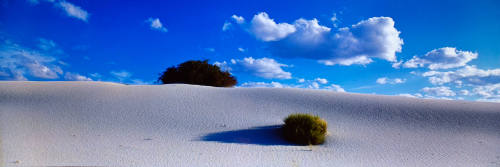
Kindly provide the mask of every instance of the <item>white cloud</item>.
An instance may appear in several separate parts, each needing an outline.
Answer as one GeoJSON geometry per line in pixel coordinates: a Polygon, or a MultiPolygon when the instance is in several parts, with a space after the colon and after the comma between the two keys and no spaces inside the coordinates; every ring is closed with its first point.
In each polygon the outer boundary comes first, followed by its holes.
{"type": "Polygon", "coordinates": [[[269,18],[268,14],[264,12],[263,12],[254,16],[251,22],[251,25],[250,30],[255,36],[257,38],[264,41],[276,41],[286,37],[288,35],[296,31],[295,27],[294,26],[287,23],[281,23],[277,24],[274,20],[269,18]]]}
{"type": "Polygon", "coordinates": [[[230,26],[231,28],[232,23],[228,22],[226,22],[223,24],[222,31],[225,31],[229,30],[230,26]]]}
{"type": "Polygon", "coordinates": [[[102,78],[102,75],[98,73],[92,73],[88,75],[92,76],[91,77],[99,79],[102,78]]]}
{"type": "Polygon", "coordinates": [[[383,78],[378,78],[376,81],[376,83],[381,84],[400,84],[405,82],[406,80],[407,79],[396,78],[392,79],[385,77],[381,77],[383,78]]]}
{"type": "Polygon", "coordinates": [[[373,58],[383,59],[392,62],[396,62],[396,53],[401,52],[403,41],[399,36],[400,32],[394,27],[394,20],[389,17],[375,17],[364,20],[354,25],[333,31],[328,27],[320,25],[316,19],[308,20],[302,18],[297,20],[292,24],[284,23],[277,23],[267,15],[267,13],[262,12],[253,17],[249,30],[256,38],[269,43],[272,54],[283,57],[292,58],[304,58],[316,60],[320,63],[327,65],[348,65],[359,64],[364,65],[373,62],[373,58]]]}
{"type": "Polygon", "coordinates": [[[167,32],[168,30],[164,26],[159,19],[160,18],[149,18],[145,21],[149,24],[151,29],[156,30],[162,32],[167,32]]]}
{"type": "Polygon", "coordinates": [[[386,84],[387,83],[387,79],[389,78],[384,77],[382,78],[378,78],[376,81],[376,83],[381,84],[386,84]]]}
{"type": "Polygon", "coordinates": [[[479,69],[475,66],[465,66],[465,67],[452,71],[440,72],[442,71],[429,71],[422,74],[422,76],[427,77],[432,84],[440,85],[453,82],[458,83],[465,83],[477,85],[483,85],[495,83],[500,83],[500,69],[491,69],[485,70],[479,69]]]}
{"type": "Polygon", "coordinates": [[[396,78],[395,78],[392,83],[397,84],[406,82],[406,79],[396,78]]]}
{"type": "Polygon", "coordinates": [[[62,0],[63,1],[59,1],[56,5],[57,6],[64,10],[67,15],[81,20],[87,22],[88,20],[89,15],[87,11],[84,10],[80,7],[66,1],[62,0]]]}
{"type": "Polygon", "coordinates": [[[225,61],[221,62],[215,61],[217,62],[212,63],[217,66],[223,71],[231,71],[232,69],[229,64],[225,61]]]}
{"type": "Polygon", "coordinates": [[[479,99],[476,101],[487,102],[491,102],[500,103],[500,98],[491,98],[487,99],[481,98],[483,99],[479,99]]]}
{"type": "Polygon", "coordinates": [[[90,17],[90,14],[85,10],[80,7],[73,4],[64,0],[61,0],[56,2],[56,0],[27,0],[30,4],[35,5],[37,5],[42,1],[48,2],[54,4],[55,7],[64,11],[67,16],[75,18],[81,20],[85,22],[88,22],[88,18],[90,17]]]}
{"type": "Polygon", "coordinates": [[[394,62],[392,65],[393,68],[398,69],[402,66],[403,62],[404,61],[396,61],[398,62],[394,62]]]}
{"type": "Polygon", "coordinates": [[[232,15],[231,18],[235,20],[235,22],[239,24],[243,24],[245,21],[245,20],[242,16],[232,15]]]}
{"type": "Polygon", "coordinates": [[[432,70],[441,69],[446,69],[460,67],[464,66],[472,60],[477,58],[478,54],[468,51],[462,51],[452,47],[442,47],[444,48],[435,49],[427,53],[423,56],[419,57],[420,56],[415,56],[411,59],[407,61],[403,64],[403,67],[409,68],[426,67],[432,70]]]}
{"type": "Polygon", "coordinates": [[[64,79],[72,81],[92,81],[92,79],[85,76],[81,75],[77,73],[66,72],[64,76],[64,79]]]}
{"type": "Polygon", "coordinates": [[[460,90],[460,94],[463,95],[467,96],[468,95],[471,93],[467,90],[460,90]]]}
{"type": "Polygon", "coordinates": [[[328,82],[328,80],[323,78],[317,78],[314,80],[322,84],[327,84],[328,82]]]}
{"type": "Polygon", "coordinates": [[[311,84],[307,86],[307,88],[312,89],[319,89],[320,87],[320,85],[316,82],[312,82],[311,84]]]}
{"type": "Polygon", "coordinates": [[[335,12],[332,17],[329,19],[332,21],[333,27],[337,27],[337,22],[339,21],[337,17],[337,15],[335,12]]]}
{"type": "Polygon", "coordinates": [[[279,88],[296,88],[315,89],[328,90],[338,92],[347,92],[339,85],[333,84],[326,86],[322,86],[316,82],[310,82],[307,84],[294,85],[284,84],[277,82],[271,81],[273,82],[246,82],[242,84],[239,86],[237,87],[260,87],[279,88]]]}
{"type": "Polygon", "coordinates": [[[119,71],[111,71],[110,74],[117,79],[122,82],[130,78],[133,75],[130,72],[123,70],[119,71]]]}
{"type": "Polygon", "coordinates": [[[372,17],[367,20],[363,20],[349,28],[341,28],[339,33],[335,34],[334,39],[336,43],[335,53],[339,56],[330,58],[329,60],[324,60],[325,63],[346,65],[357,64],[367,64],[371,62],[371,58],[378,58],[393,62],[396,62],[396,52],[401,52],[403,41],[399,36],[400,32],[395,28],[393,19],[389,17],[372,17]],[[342,63],[346,61],[350,63],[342,63]]]}
{"type": "Polygon", "coordinates": [[[404,94],[398,94],[397,96],[409,97],[414,98],[420,98],[423,96],[419,94],[418,95],[414,95],[406,93],[402,93],[404,94]],[[418,96],[419,95],[421,96],[418,96]]]}
{"type": "Polygon", "coordinates": [[[317,89],[330,90],[338,92],[345,92],[345,90],[339,85],[334,84],[326,85],[324,85],[328,83],[328,80],[323,78],[319,78],[319,77],[312,80],[307,80],[303,78],[298,79],[298,81],[297,81],[299,84],[291,86],[294,87],[298,88],[317,89]]]}
{"type": "Polygon", "coordinates": [[[246,50],[246,49],[240,47],[236,49],[238,49],[238,51],[243,52],[247,51],[246,50]]]}
{"type": "Polygon", "coordinates": [[[426,94],[438,96],[455,96],[456,94],[456,93],[452,91],[449,87],[441,86],[439,87],[424,87],[421,91],[425,92],[426,94]]]}
{"type": "Polygon", "coordinates": [[[32,75],[35,77],[46,79],[55,79],[59,78],[59,74],[62,74],[62,71],[60,67],[56,66],[49,68],[49,67],[39,63],[40,62],[36,62],[32,63],[26,64],[26,66],[29,70],[31,75],[32,75]]]}
{"type": "Polygon", "coordinates": [[[254,75],[260,77],[268,79],[291,79],[291,73],[283,70],[282,67],[287,67],[288,65],[278,63],[274,59],[266,58],[255,59],[251,57],[248,57],[241,60],[231,59],[231,63],[229,68],[225,67],[229,64],[225,62],[222,63],[218,62],[215,63],[220,67],[223,67],[223,69],[237,70],[240,71],[249,72],[254,75]]]}
{"type": "Polygon", "coordinates": [[[325,89],[330,90],[332,90],[336,92],[346,92],[340,85],[332,84],[331,85],[325,88],[325,89]]]}
{"type": "Polygon", "coordinates": [[[0,76],[0,80],[28,80],[27,76],[28,77],[32,77],[44,79],[54,79],[59,78],[59,75],[63,73],[63,72],[59,65],[60,60],[56,56],[60,55],[62,52],[53,41],[48,40],[44,39],[39,39],[39,44],[37,45],[41,48],[31,48],[25,47],[7,40],[2,41],[0,45],[0,73],[3,73],[0,76]]]}
{"type": "MultiPolygon", "coordinates": [[[[110,71],[110,74],[113,78],[106,79],[114,82],[118,82],[127,84],[140,85],[150,84],[153,82],[146,81],[140,80],[142,79],[133,78],[131,73],[125,70],[122,70],[118,71],[110,71]]],[[[97,74],[98,75],[100,76],[101,75],[97,74]]]]}
{"type": "Polygon", "coordinates": [[[280,88],[289,87],[287,86],[286,86],[278,82],[272,82],[268,83],[264,82],[246,82],[242,84],[241,83],[240,87],[265,87],[276,88],[280,88]]]}
{"type": "Polygon", "coordinates": [[[500,98],[500,83],[495,83],[497,84],[492,84],[488,85],[480,86],[475,87],[472,91],[473,94],[478,95],[484,98],[500,98]]]}

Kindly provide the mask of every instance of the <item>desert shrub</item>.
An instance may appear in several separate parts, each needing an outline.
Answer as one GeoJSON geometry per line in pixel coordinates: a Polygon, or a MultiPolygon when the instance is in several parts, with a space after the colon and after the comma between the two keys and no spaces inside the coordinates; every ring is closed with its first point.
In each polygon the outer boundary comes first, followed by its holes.
{"type": "Polygon", "coordinates": [[[177,67],[170,67],[165,70],[157,80],[163,84],[176,83],[180,83],[201,85],[221,87],[229,87],[234,86],[237,82],[235,78],[228,72],[221,71],[220,67],[208,63],[208,60],[200,61],[195,61],[191,60],[178,65],[177,67]]]}
{"type": "Polygon", "coordinates": [[[310,144],[314,145],[323,143],[325,139],[327,130],[327,122],[319,117],[320,116],[316,116],[309,114],[291,114],[284,120],[285,124],[283,125],[283,129],[284,137],[288,140],[298,144],[305,145],[310,145],[310,144]]]}

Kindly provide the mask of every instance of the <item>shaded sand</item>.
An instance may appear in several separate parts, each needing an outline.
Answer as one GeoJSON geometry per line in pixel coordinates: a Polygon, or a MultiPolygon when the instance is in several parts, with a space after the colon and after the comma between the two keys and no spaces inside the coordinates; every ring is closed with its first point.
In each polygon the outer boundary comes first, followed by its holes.
{"type": "Polygon", "coordinates": [[[0,82],[0,158],[1,166],[209,166],[500,166],[500,104],[495,103],[420,99],[403,97],[355,94],[316,90],[261,88],[218,88],[178,84],[170,85],[134,86],[100,82],[0,82]],[[296,112],[317,114],[329,122],[329,135],[324,146],[295,146],[283,140],[275,133],[286,116],[296,112]]]}

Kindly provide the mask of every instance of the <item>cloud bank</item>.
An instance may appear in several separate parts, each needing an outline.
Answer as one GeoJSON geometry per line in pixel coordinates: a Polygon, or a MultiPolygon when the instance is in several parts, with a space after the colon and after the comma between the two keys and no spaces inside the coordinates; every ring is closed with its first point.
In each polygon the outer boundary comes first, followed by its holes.
{"type": "Polygon", "coordinates": [[[278,63],[278,62],[273,59],[269,58],[265,58],[255,59],[252,57],[247,57],[243,59],[231,59],[230,63],[225,62],[216,62],[213,64],[220,67],[224,71],[231,71],[248,72],[255,76],[268,79],[291,79],[292,74],[283,70],[282,67],[287,67],[288,65],[278,63]]]}
{"type": "Polygon", "coordinates": [[[269,44],[269,48],[272,54],[278,56],[288,58],[299,58],[312,59],[326,65],[349,65],[358,64],[363,65],[371,63],[376,58],[392,62],[396,62],[396,53],[401,52],[403,41],[399,36],[400,32],[394,27],[394,20],[389,17],[374,17],[361,21],[354,25],[334,30],[328,27],[320,25],[317,19],[308,20],[301,18],[292,23],[278,23],[266,13],[262,12],[253,16],[252,20],[248,23],[239,23],[246,24],[246,29],[257,39],[269,44]]]}
{"type": "Polygon", "coordinates": [[[452,47],[442,47],[444,48],[435,49],[427,53],[423,56],[415,56],[403,64],[403,67],[409,68],[426,67],[432,70],[443,69],[447,69],[465,66],[470,61],[477,58],[479,54],[468,51],[462,51],[452,47]]]}
{"type": "Polygon", "coordinates": [[[4,40],[0,46],[0,80],[28,80],[27,77],[31,77],[43,79],[54,79],[59,78],[59,75],[63,73],[59,59],[56,57],[62,53],[62,52],[53,41],[45,39],[39,39],[38,48],[28,48],[12,42],[8,40],[4,40]]]}

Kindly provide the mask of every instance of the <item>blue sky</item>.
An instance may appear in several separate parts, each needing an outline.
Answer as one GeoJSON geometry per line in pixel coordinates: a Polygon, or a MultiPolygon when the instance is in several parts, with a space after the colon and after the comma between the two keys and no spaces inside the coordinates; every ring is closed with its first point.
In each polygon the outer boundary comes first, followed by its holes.
{"type": "Polygon", "coordinates": [[[168,67],[190,60],[201,60],[206,59],[237,76],[239,87],[291,87],[362,93],[411,96],[421,98],[434,98],[491,101],[500,101],[500,2],[493,0],[463,1],[414,1],[410,2],[393,0],[377,1],[250,1],[246,2],[224,1],[141,1],[37,0],[0,0],[0,80],[23,80],[44,81],[77,80],[110,81],[131,84],[154,84],[160,73],[168,67]]]}

